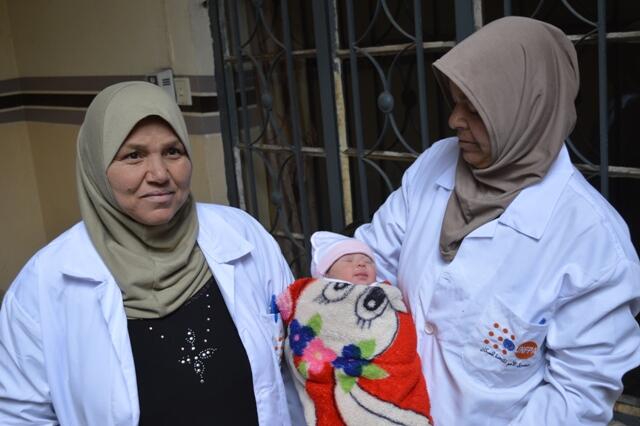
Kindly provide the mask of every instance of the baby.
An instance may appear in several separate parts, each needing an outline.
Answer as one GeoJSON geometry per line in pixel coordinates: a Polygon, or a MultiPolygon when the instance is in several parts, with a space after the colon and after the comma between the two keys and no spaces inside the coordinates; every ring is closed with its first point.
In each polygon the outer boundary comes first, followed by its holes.
{"type": "Polygon", "coordinates": [[[370,284],[376,281],[376,266],[373,260],[374,255],[370,247],[364,243],[354,238],[350,238],[329,232],[320,231],[313,234],[311,239],[313,254],[311,268],[312,277],[323,277],[337,279],[355,284],[370,284]]]}
{"type": "Polygon", "coordinates": [[[425,382],[416,350],[416,333],[412,318],[404,303],[399,289],[384,282],[377,282],[372,250],[361,241],[328,232],[315,232],[311,238],[312,250],[312,277],[296,280],[278,299],[278,306],[288,332],[285,344],[285,356],[295,378],[294,382],[303,405],[306,422],[310,425],[430,425],[430,405],[425,382]]]}

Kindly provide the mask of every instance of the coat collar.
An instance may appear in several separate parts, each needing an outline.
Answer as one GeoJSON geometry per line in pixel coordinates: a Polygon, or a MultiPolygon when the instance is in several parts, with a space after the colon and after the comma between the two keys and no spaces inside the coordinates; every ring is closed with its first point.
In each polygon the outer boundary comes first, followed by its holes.
{"type": "MultiPolygon", "coordinates": [[[[253,250],[253,245],[232,228],[231,224],[224,220],[221,216],[206,205],[198,204],[197,208],[199,223],[198,243],[208,260],[220,264],[229,263],[245,255],[253,250]]],[[[111,275],[109,271],[91,242],[84,223],[80,222],[70,229],[63,237],[71,240],[74,244],[62,244],[59,256],[62,274],[98,284],[107,280],[111,275]]]]}
{"type": "Polygon", "coordinates": [[[225,220],[211,208],[211,205],[198,204],[197,208],[199,223],[198,243],[203,251],[216,263],[229,263],[247,254],[253,250],[253,244],[248,241],[235,230],[230,223],[225,220]]]}
{"type": "MultiPolygon", "coordinates": [[[[469,238],[493,236],[498,223],[508,226],[521,233],[537,240],[542,237],[559,198],[570,178],[576,170],[571,163],[567,149],[563,146],[558,156],[545,176],[541,181],[522,190],[500,217],[483,225],[476,229],[467,236],[469,238]]],[[[436,180],[435,184],[451,192],[455,185],[455,178],[456,162],[451,167],[447,168],[436,180]]]]}
{"type": "Polygon", "coordinates": [[[537,240],[543,236],[557,203],[569,180],[576,170],[571,163],[567,149],[563,146],[558,156],[544,178],[539,182],[521,191],[511,204],[499,219],[501,223],[537,240]]]}
{"type": "Polygon", "coordinates": [[[78,279],[91,282],[98,284],[107,280],[111,275],[109,271],[91,242],[89,235],[83,222],[80,222],[67,231],[63,237],[68,239],[71,244],[61,244],[61,250],[57,253],[60,257],[60,269],[63,274],[78,279]]]}

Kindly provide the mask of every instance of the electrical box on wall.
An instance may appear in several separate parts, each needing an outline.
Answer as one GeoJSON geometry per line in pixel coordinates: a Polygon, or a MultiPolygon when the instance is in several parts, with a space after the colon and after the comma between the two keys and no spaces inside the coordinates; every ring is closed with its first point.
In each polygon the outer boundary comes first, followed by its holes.
{"type": "Polygon", "coordinates": [[[172,69],[166,69],[154,74],[147,75],[146,78],[148,82],[159,86],[166,90],[169,95],[175,99],[178,105],[192,105],[192,98],[190,86],[190,82],[188,77],[178,77],[174,78],[172,69]]]}
{"type": "Polygon", "coordinates": [[[173,73],[172,69],[166,69],[158,72],[154,74],[147,75],[147,81],[157,85],[164,89],[173,99],[176,99],[176,95],[174,83],[173,73]]]}
{"type": "Polygon", "coordinates": [[[179,105],[185,105],[189,106],[192,105],[192,99],[190,85],[190,81],[188,77],[178,77],[174,79],[175,90],[176,92],[176,100],[179,105]]]}

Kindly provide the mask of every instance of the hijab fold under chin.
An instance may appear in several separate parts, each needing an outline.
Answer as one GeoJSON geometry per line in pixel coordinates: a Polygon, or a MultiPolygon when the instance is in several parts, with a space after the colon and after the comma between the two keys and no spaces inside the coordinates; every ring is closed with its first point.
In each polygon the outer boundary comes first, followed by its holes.
{"type": "Polygon", "coordinates": [[[116,202],[107,179],[106,170],[122,144],[136,124],[145,117],[158,116],[167,122],[179,138],[191,159],[191,149],[185,124],[181,112],[173,100],[158,86],[142,82],[127,82],[110,86],[98,94],[89,107],[78,136],[77,168],[77,182],[81,214],[91,240],[99,254],[114,277],[123,294],[124,306],[128,318],[157,318],[165,316],[177,309],[206,283],[211,274],[203,254],[197,244],[198,225],[195,203],[191,195],[168,223],[162,225],[150,226],[139,223],[121,211],[116,202]]]}
{"type": "Polygon", "coordinates": [[[459,156],[456,171],[455,186],[447,205],[440,235],[440,253],[447,262],[453,260],[463,239],[476,228],[500,216],[522,189],[543,179],[575,125],[576,115],[574,102],[579,86],[579,76],[577,56],[573,45],[562,31],[549,24],[523,17],[507,17],[492,22],[466,39],[434,63],[437,78],[446,96],[451,102],[448,81],[455,83],[478,111],[487,129],[491,142],[492,163],[485,169],[474,169],[459,156]]]}

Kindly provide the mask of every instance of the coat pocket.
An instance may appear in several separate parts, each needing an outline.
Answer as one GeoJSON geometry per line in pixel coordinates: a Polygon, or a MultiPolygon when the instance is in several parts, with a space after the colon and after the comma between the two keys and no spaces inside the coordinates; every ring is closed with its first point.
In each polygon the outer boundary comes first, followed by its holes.
{"type": "Polygon", "coordinates": [[[503,302],[498,297],[493,297],[486,306],[482,313],[472,325],[465,340],[463,352],[464,365],[467,372],[471,377],[493,388],[498,387],[506,388],[519,385],[535,376],[542,377],[544,370],[544,347],[548,326],[544,324],[533,324],[523,320],[517,315],[503,302]]]}
{"type": "Polygon", "coordinates": [[[265,336],[269,340],[279,362],[281,362],[283,354],[285,335],[284,325],[279,314],[271,313],[266,314],[261,314],[261,320],[265,336]]]}

